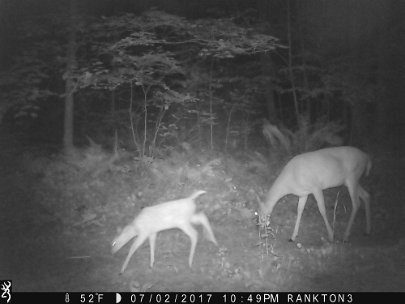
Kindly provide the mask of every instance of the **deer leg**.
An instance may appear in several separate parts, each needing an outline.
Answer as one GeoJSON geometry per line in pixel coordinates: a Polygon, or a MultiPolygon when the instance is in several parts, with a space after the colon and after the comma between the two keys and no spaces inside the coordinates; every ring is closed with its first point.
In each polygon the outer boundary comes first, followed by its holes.
{"type": "Polygon", "coordinates": [[[205,214],[202,212],[199,213],[192,216],[191,222],[194,224],[197,224],[202,225],[204,229],[205,235],[207,238],[209,240],[218,246],[218,244],[215,237],[210,225],[209,221],[205,214]]]}
{"type": "Polygon", "coordinates": [[[155,245],[156,237],[156,233],[154,233],[149,236],[150,250],[150,267],[153,268],[154,260],[155,245]]]}
{"type": "Polygon", "coordinates": [[[360,198],[364,203],[365,208],[366,220],[366,234],[370,234],[371,228],[371,220],[370,201],[370,196],[368,192],[363,188],[359,185],[358,189],[358,193],[360,198]]]}
{"type": "Polygon", "coordinates": [[[343,242],[347,242],[350,235],[351,229],[356,215],[360,204],[359,198],[359,194],[358,189],[359,191],[359,186],[356,181],[356,183],[347,183],[347,187],[351,198],[352,204],[352,210],[347,227],[345,232],[343,242]]]}
{"type": "Polygon", "coordinates": [[[302,213],[304,209],[308,196],[300,196],[299,199],[297,209],[297,216],[295,225],[293,233],[291,237],[290,241],[295,241],[296,236],[297,237],[301,219],[302,213]]]}
{"type": "Polygon", "coordinates": [[[191,245],[189,257],[189,265],[191,268],[196,245],[197,244],[198,234],[196,230],[194,229],[190,223],[185,223],[180,227],[179,228],[190,238],[191,244],[191,245]]]}
{"type": "Polygon", "coordinates": [[[318,189],[313,192],[313,193],[316,200],[319,211],[323,219],[327,230],[328,236],[330,242],[333,242],[334,237],[334,233],[331,227],[327,218],[326,210],[325,205],[323,193],[321,189],[318,189]]]}
{"type": "Polygon", "coordinates": [[[139,246],[143,244],[147,237],[147,235],[140,234],[135,240],[133,244],[130,248],[129,252],[125,260],[120,273],[123,273],[125,270],[127,266],[130,259],[135,252],[139,247],[139,246]]]}

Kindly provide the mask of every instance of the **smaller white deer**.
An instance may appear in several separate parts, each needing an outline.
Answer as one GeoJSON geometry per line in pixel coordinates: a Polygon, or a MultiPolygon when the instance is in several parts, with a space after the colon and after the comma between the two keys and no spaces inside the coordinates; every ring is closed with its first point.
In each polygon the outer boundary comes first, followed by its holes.
{"type": "Polygon", "coordinates": [[[156,236],[159,231],[175,228],[181,229],[191,239],[191,247],[189,257],[189,266],[191,267],[198,237],[198,233],[192,225],[202,225],[206,236],[214,244],[218,245],[207,217],[203,212],[196,213],[196,208],[195,199],[207,191],[200,190],[195,192],[190,196],[186,198],[171,201],[144,208],[135,218],[132,223],[126,226],[114,240],[112,244],[112,253],[116,252],[120,249],[134,237],[137,237],[132,245],[121,269],[121,273],[124,272],[130,259],[135,252],[143,243],[149,237],[150,249],[150,266],[152,269],[154,262],[154,252],[156,236]]]}
{"type": "Polygon", "coordinates": [[[266,216],[270,216],[276,203],[283,197],[288,194],[293,194],[299,196],[297,212],[297,218],[291,240],[294,241],[298,234],[301,218],[308,196],[312,193],[315,198],[320,212],[325,223],[329,239],[332,242],[334,238],[334,234],[326,215],[324,199],[322,190],[343,185],[347,186],[352,202],[352,210],[344,236],[344,241],[348,240],[353,222],[360,204],[359,198],[361,198],[365,205],[366,221],[366,234],[370,233],[371,225],[369,199],[369,194],[359,184],[359,180],[364,172],[367,176],[371,168],[371,162],[369,158],[365,153],[354,147],[345,146],[343,147],[335,147],[323,149],[298,155],[291,159],[285,166],[273,184],[268,193],[264,203],[260,202],[260,211],[261,221],[266,216]]]}

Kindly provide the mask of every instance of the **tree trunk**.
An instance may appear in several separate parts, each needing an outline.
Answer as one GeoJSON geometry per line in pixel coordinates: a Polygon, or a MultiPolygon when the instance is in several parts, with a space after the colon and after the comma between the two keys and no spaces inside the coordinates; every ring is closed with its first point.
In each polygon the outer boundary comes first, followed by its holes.
{"type": "Polygon", "coordinates": [[[75,55],[76,51],[76,37],[77,15],[77,0],[70,0],[70,14],[69,29],[67,47],[67,57],[66,74],[65,87],[64,130],[63,146],[65,154],[71,154],[74,150],[73,138],[74,134],[74,95],[75,85],[72,76],[73,71],[76,66],[76,59],[75,55]]]}
{"type": "Polygon", "coordinates": [[[293,67],[292,40],[292,32],[291,30],[292,26],[291,11],[290,0],[287,0],[287,29],[288,51],[288,68],[291,86],[292,94],[293,95],[294,109],[295,117],[298,128],[300,124],[300,111],[299,107],[298,100],[295,83],[293,70],[292,65],[293,67]]]}
{"type": "Polygon", "coordinates": [[[265,89],[264,93],[264,97],[266,105],[268,115],[268,119],[274,124],[281,118],[277,116],[275,99],[275,95],[273,83],[272,83],[275,78],[275,69],[273,61],[270,54],[264,54],[261,56],[262,68],[262,72],[264,76],[270,79],[268,84],[265,89]]]}

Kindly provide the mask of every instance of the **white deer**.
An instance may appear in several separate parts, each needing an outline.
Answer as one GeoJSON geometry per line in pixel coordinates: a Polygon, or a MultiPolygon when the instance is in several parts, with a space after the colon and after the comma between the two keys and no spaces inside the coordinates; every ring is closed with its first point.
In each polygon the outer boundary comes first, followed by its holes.
{"type": "Polygon", "coordinates": [[[356,148],[347,146],[323,149],[298,155],[291,159],[285,166],[273,184],[268,193],[264,203],[260,202],[260,211],[261,221],[266,216],[270,216],[276,203],[284,196],[288,194],[293,194],[299,196],[297,212],[297,217],[291,241],[295,241],[298,234],[301,218],[308,196],[312,193],[315,198],[320,212],[325,223],[328,234],[328,238],[332,242],[334,238],[334,234],[326,215],[324,198],[322,190],[333,187],[344,185],[348,188],[352,203],[352,209],[348,224],[344,236],[344,241],[348,240],[353,222],[359,207],[361,198],[365,204],[366,224],[366,233],[369,234],[371,227],[369,195],[359,184],[359,179],[364,173],[368,175],[371,168],[371,162],[368,155],[356,148]]]}
{"type": "Polygon", "coordinates": [[[171,201],[144,208],[135,218],[130,224],[126,226],[114,240],[112,244],[112,254],[119,250],[135,236],[137,237],[132,245],[121,269],[121,273],[124,272],[130,259],[135,252],[143,243],[149,237],[150,249],[150,266],[152,269],[154,262],[154,253],[156,236],[159,231],[175,228],[181,229],[191,240],[191,247],[189,257],[189,266],[191,267],[198,237],[198,233],[192,225],[202,225],[205,230],[205,234],[210,241],[217,245],[217,242],[213,233],[207,217],[203,212],[196,213],[195,199],[207,191],[200,190],[195,192],[190,196],[186,198],[171,201]]]}

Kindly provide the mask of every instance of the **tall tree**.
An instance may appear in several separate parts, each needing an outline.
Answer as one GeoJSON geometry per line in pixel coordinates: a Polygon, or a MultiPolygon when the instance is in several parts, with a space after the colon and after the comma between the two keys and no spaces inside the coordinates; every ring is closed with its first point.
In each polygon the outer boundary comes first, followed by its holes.
{"type": "Polygon", "coordinates": [[[69,0],[70,10],[70,15],[68,16],[70,22],[68,22],[69,28],[68,35],[67,48],[66,61],[65,84],[65,101],[64,128],[64,135],[63,139],[64,151],[67,154],[71,154],[74,149],[73,137],[74,131],[74,98],[75,84],[73,78],[73,72],[77,65],[76,58],[77,43],[76,39],[77,39],[76,33],[77,29],[78,21],[77,0],[69,0]]]}

